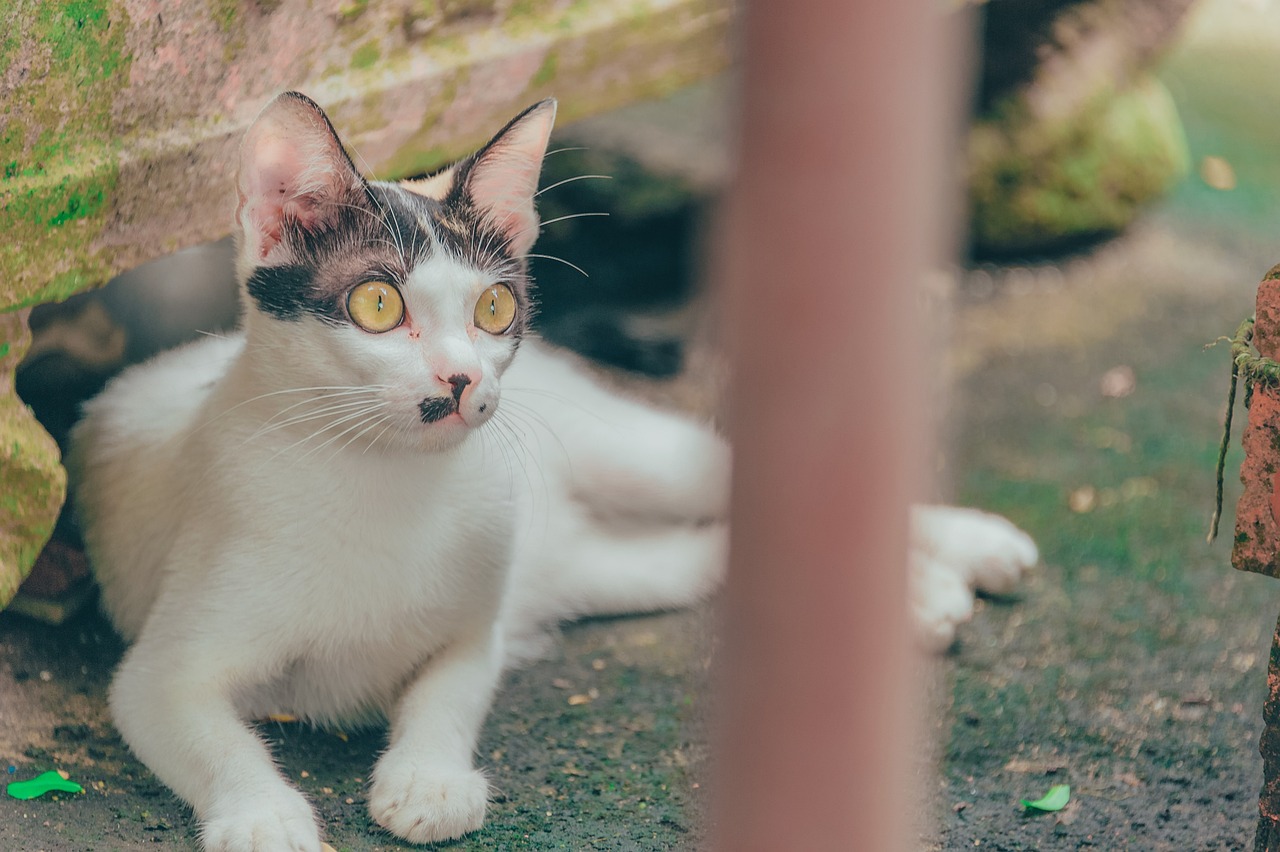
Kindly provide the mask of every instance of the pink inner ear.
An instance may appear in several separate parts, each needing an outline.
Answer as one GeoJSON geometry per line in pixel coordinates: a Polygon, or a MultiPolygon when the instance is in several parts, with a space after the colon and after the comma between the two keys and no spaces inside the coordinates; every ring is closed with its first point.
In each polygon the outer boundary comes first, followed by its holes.
{"type": "Polygon", "coordinates": [[[517,255],[524,255],[537,239],[538,221],[533,200],[555,113],[554,102],[547,102],[530,112],[505,131],[484,153],[477,162],[468,180],[468,189],[473,201],[508,240],[511,251],[517,255]]]}
{"type": "Polygon", "coordinates": [[[470,185],[472,199],[478,207],[486,211],[487,217],[509,241],[513,252],[523,254],[531,247],[537,236],[538,222],[533,200],[541,164],[541,159],[531,161],[505,152],[493,151],[486,157],[482,168],[478,167],[470,185]]]}
{"type": "Polygon", "coordinates": [[[281,240],[285,216],[296,218],[305,228],[321,220],[327,202],[340,196],[349,183],[358,183],[359,177],[352,172],[338,141],[317,107],[282,97],[268,106],[249,131],[242,146],[239,182],[240,207],[239,216],[247,244],[259,260],[265,259],[281,240]]]}

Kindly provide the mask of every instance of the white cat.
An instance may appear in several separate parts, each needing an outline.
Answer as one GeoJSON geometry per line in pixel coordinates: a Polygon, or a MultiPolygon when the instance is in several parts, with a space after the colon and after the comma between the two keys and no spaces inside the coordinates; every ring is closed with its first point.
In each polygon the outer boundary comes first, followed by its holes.
{"type": "MultiPolygon", "coordinates": [[[[242,334],[194,343],[123,373],[91,404],[76,431],[71,461],[86,542],[112,623],[132,645],[114,678],[109,701],[118,729],[141,760],[196,810],[208,850],[320,850],[320,835],[310,805],[282,776],[247,721],[284,711],[322,724],[390,720],[389,746],[374,768],[368,806],[377,823],[415,843],[457,837],[482,825],[488,789],[471,756],[504,663],[535,653],[542,625],[576,615],[683,606],[707,595],[721,579],[726,559],[729,452],[724,441],[693,421],[634,403],[601,389],[570,359],[526,337],[531,308],[525,257],[539,228],[532,201],[556,106],[547,100],[523,112],[477,153],[427,179],[395,183],[367,182],[357,173],[319,106],[291,92],[268,105],[245,136],[239,174],[239,274],[244,305],[242,334]]],[[[937,565],[998,566],[991,575],[1012,578],[1035,559],[1034,545],[1005,523],[929,508],[915,526],[937,565]]],[[[964,607],[917,605],[936,641],[964,607]]]]}

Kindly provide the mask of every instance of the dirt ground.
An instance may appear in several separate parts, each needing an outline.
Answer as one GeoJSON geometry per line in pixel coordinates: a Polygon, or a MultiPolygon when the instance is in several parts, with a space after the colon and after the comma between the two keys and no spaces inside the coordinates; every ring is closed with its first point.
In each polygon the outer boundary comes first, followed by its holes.
{"type": "MultiPolygon", "coordinates": [[[[1082,260],[1054,267],[969,273],[970,293],[992,287],[988,297],[969,296],[960,314],[954,351],[958,362],[974,359],[953,400],[952,441],[946,460],[956,499],[1004,513],[1032,533],[1042,549],[1042,564],[1013,600],[985,602],[942,665],[952,703],[937,729],[942,756],[937,830],[927,848],[1213,850],[1246,848],[1251,842],[1262,768],[1256,750],[1271,628],[1280,609],[1280,587],[1268,579],[1235,573],[1228,564],[1230,532],[1213,546],[1204,541],[1213,500],[1213,470],[1230,366],[1224,347],[1203,349],[1250,313],[1254,286],[1273,260],[1264,250],[1224,249],[1174,222],[1157,220],[1082,260]],[[1061,813],[1037,815],[1018,803],[1069,782],[1074,801],[1061,813]]],[[[1227,470],[1238,470],[1239,450],[1232,450],[1227,470]]],[[[1227,492],[1227,524],[1238,484],[1227,492]]]]}

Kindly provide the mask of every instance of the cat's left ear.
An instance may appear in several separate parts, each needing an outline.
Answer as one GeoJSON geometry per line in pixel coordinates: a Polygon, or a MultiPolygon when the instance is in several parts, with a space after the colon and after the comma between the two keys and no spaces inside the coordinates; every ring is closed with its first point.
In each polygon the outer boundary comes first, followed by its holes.
{"type": "Polygon", "coordinates": [[[510,252],[515,256],[523,256],[536,240],[539,224],[534,203],[542,163],[556,115],[557,101],[548,98],[527,109],[515,118],[476,154],[465,174],[461,189],[473,204],[506,239],[510,252]]]}

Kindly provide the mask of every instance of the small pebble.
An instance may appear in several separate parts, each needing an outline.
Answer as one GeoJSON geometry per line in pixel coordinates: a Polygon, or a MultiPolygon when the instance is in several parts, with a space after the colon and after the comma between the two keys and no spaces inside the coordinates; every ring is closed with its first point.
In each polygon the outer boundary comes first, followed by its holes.
{"type": "Polygon", "coordinates": [[[39,671],[39,679],[44,682],[49,682],[53,679],[52,673],[46,670],[39,671]]]}
{"type": "Polygon", "coordinates": [[[306,778],[310,777],[310,773],[308,771],[304,770],[300,772],[300,777],[305,779],[306,778]]]}

